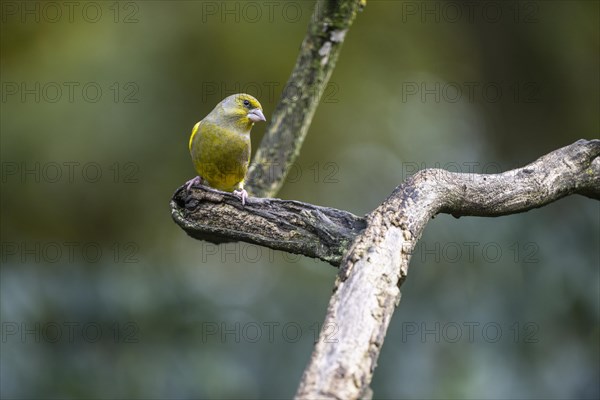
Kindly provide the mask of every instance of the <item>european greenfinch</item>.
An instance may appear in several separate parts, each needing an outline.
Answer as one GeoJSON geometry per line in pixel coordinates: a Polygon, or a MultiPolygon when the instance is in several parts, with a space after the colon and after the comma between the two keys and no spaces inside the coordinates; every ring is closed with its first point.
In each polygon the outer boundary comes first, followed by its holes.
{"type": "Polygon", "coordinates": [[[206,182],[215,189],[232,192],[240,198],[244,206],[248,195],[243,186],[249,164],[251,148],[250,132],[255,122],[266,121],[261,105],[257,99],[247,94],[235,94],[225,98],[203,119],[197,123],[193,128],[189,142],[189,149],[194,166],[198,176],[187,182],[187,191],[193,184],[206,182]]]}

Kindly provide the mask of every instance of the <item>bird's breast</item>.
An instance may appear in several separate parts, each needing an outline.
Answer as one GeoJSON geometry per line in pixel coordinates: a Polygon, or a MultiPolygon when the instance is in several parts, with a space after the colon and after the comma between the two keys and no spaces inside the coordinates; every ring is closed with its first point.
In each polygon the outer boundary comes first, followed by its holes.
{"type": "Polygon", "coordinates": [[[196,171],[213,187],[220,190],[233,191],[245,177],[248,169],[250,154],[250,134],[240,133],[215,125],[201,123],[191,142],[190,150],[196,171]]]}

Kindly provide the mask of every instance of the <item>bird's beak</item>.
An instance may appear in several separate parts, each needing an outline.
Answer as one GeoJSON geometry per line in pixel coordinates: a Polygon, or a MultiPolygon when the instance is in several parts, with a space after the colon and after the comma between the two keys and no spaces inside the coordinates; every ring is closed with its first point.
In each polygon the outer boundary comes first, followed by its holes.
{"type": "Polygon", "coordinates": [[[263,113],[260,109],[256,108],[251,110],[250,110],[248,114],[248,118],[253,122],[266,121],[266,119],[263,113]]]}

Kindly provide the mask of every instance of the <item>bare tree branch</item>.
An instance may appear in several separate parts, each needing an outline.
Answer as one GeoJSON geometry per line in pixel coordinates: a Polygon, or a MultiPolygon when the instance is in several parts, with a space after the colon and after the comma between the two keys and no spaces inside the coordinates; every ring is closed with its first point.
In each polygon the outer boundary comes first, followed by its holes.
{"type": "MultiPolygon", "coordinates": [[[[242,241],[319,259],[336,266],[340,264],[343,254],[357,235],[366,227],[366,220],[345,211],[293,201],[251,198],[245,207],[241,206],[239,199],[231,194],[206,187],[193,188],[190,194],[182,186],[175,193],[171,201],[171,211],[174,221],[192,237],[217,244],[234,241],[242,241]]],[[[410,182],[430,182],[431,201],[447,201],[446,208],[441,208],[439,212],[456,215],[495,216],[526,211],[532,208],[541,206],[569,194],[576,193],[598,199],[598,185],[593,181],[597,176],[597,159],[592,163],[586,157],[592,157],[598,140],[580,141],[545,156],[525,167],[500,174],[486,175],[453,173],[438,169],[429,169],[420,171],[393,192],[392,197],[405,186],[415,186],[410,182]],[[572,159],[590,163],[585,175],[572,159]],[[582,155],[572,153],[578,150],[582,155]]]]}
{"type": "Polygon", "coordinates": [[[390,197],[364,219],[343,211],[292,201],[252,198],[244,208],[232,194],[204,187],[195,189],[188,195],[182,187],[177,190],[171,202],[172,217],[190,236],[216,243],[239,240],[321,259],[341,267],[323,326],[336,327],[336,343],[326,340],[329,332],[324,332],[317,343],[298,390],[297,398],[322,398],[353,399],[370,395],[369,386],[391,316],[400,299],[400,286],[407,274],[411,254],[428,221],[439,212],[456,216],[498,216],[518,213],[542,206],[571,194],[580,194],[600,201],[600,140],[580,140],[572,144],[552,152],[524,167],[498,174],[460,174],[437,169],[421,170],[393,191],[390,197]]]}
{"type": "Polygon", "coordinates": [[[174,221],[192,237],[216,244],[234,241],[242,241],[320,259],[335,266],[339,265],[343,255],[358,233],[366,228],[366,220],[345,211],[298,202],[273,199],[250,198],[243,208],[239,199],[231,194],[206,187],[193,188],[189,194],[184,185],[177,190],[171,201],[171,211],[174,221]]]}
{"type": "Polygon", "coordinates": [[[600,200],[600,140],[580,141],[555,151],[522,168],[495,175],[462,174],[433,169],[420,171],[397,188],[390,197],[367,217],[367,227],[356,239],[344,257],[323,326],[334,326],[336,330],[336,343],[326,340],[330,332],[322,332],[298,389],[297,398],[356,399],[369,392],[369,386],[391,317],[400,300],[400,286],[406,277],[412,252],[430,218],[439,213],[447,213],[457,216],[498,216],[522,212],[542,206],[570,194],[577,193],[600,200]]]}
{"type": "Polygon", "coordinates": [[[294,68],[273,114],[267,131],[261,142],[249,171],[246,187],[250,195],[261,197],[272,197],[276,195],[284,183],[289,168],[297,158],[301,146],[307,133],[318,104],[333,71],[345,37],[357,13],[364,3],[359,0],[321,0],[316,3],[315,11],[311,19],[294,68]]]}

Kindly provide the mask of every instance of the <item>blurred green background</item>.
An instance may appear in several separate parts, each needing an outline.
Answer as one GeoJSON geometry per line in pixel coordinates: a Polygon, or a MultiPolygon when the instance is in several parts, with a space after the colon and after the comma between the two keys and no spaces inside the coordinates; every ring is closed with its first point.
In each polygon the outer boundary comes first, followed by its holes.
{"type": "MultiPolygon", "coordinates": [[[[269,119],[292,68],[314,6],[313,2],[162,1],[32,2],[1,1],[1,303],[2,330],[0,384],[2,398],[290,398],[294,393],[324,317],[336,270],[325,263],[245,244],[211,245],[188,238],[170,219],[169,200],[175,189],[195,174],[186,148],[191,127],[227,95],[244,90],[258,97],[269,119]]],[[[342,53],[298,159],[279,197],[341,208],[362,216],[373,209],[405,178],[420,168],[439,167],[462,172],[492,173],[517,167],[580,138],[599,138],[599,5],[598,1],[468,2],[370,0],[347,35],[342,53]]],[[[401,303],[392,320],[372,385],[376,398],[598,398],[600,394],[600,280],[599,276],[600,208],[597,202],[576,195],[529,213],[499,218],[434,218],[413,256],[401,303]]],[[[265,123],[253,128],[254,151],[265,129],[265,123]]]]}

